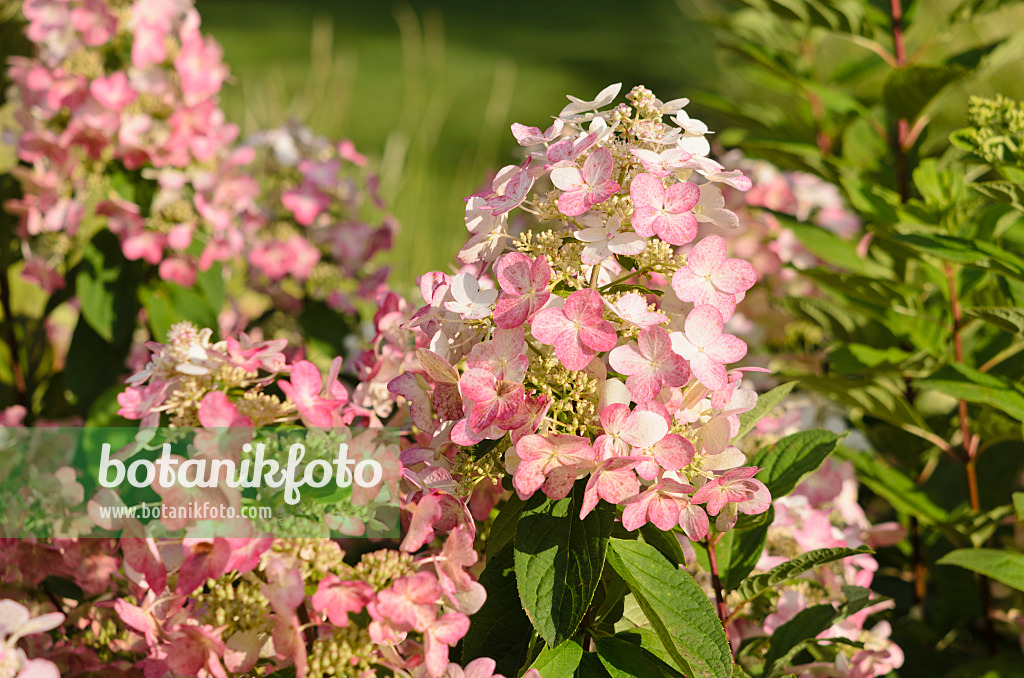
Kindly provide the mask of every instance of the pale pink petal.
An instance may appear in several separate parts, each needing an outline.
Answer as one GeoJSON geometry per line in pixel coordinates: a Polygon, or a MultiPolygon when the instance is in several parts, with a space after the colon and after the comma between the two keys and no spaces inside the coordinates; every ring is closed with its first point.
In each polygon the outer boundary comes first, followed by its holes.
{"type": "Polygon", "coordinates": [[[738,259],[730,259],[722,263],[716,272],[712,274],[711,280],[717,288],[725,292],[734,294],[744,292],[752,287],[756,283],[757,277],[756,270],[749,262],[738,259]]]}
{"type": "Polygon", "coordinates": [[[608,149],[602,147],[591,153],[584,164],[583,175],[587,183],[592,186],[596,186],[605,182],[610,178],[613,167],[613,161],[611,153],[608,149]]]}
{"type": "Polygon", "coordinates": [[[560,212],[567,216],[578,216],[584,214],[590,209],[590,205],[587,200],[587,195],[585,191],[576,191],[563,193],[557,200],[557,205],[560,212]]]}
{"type": "Polygon", "coordinates": [[[556,355],[565,367],[570,370],[576,371],[584,369],[594,356],[595,352],[588,348],[581,342],[578,334],[574,332],[564,332],[556,338],[554,343],[556,355]]]}
{"type": "Polygon", "coordinates": [[[711,345],[721,334],[724,323],[720,312],[712,306],[706,305],[697,305],[688,315],[685,321],[684,326],[686,337],[697,346],[704,347],[711,345]]]}
{"type": "Polygon", "coordinates": [[[653,412],[637,410],[630,415],[621,434],[622,439],[631,445],[642,448],[651,447],[663,439],[669,431],[669,425],[662,416],[653,412]]]}
{"type": "Polygon", "coordinates": [[[715,362],[702,353],[699,353],[694,359],[690,360],[690,367],[695,378],[703,385],[712,390],[716,390],[724,387],[727,383],[726,369],[722,364],[715,362]]]}
{"type": "Polygon", "coordinates": [[[604,308],[600,293],[596,290],[590,289],[574,291],[565,299],[564,308],[564,317],[571,321],[586,323],[597,321],[601,318],[604,308]]]}
{"type": "Polygon", "coordinates": [[[498,259],[495,265],[495,271],[498,282],[502,290],[509,294],[521,295],[527,292],[531,287],[531,268],[534,262],[529,256],[518,252],[514,252],[505,255],[498,259]]]}
{"type": "Polygon", "coordinates": [[[495,377],[487,371],[480,369],[469,369],[462,376],[459,384],[460,390],[464,398],[468,398],[477,403],[492,400],[496,397],[495,390],[495,377]]]}
{"type": "Polygon", "coordinates": [[[747,349],[747,344],[740,339],[732,335],[722,334],[712,345],[705,348],[705,352],[711,360],[715,360],[723,364],[727,364],[741,360],[746,355],[747,349]]]}
{"type": "Polygon", "coordinates": [[[653,207],[649,205],[634,206],[634,211],[631,220],[631,224],[638,235],[647,238],[655,235],[654,224],[660,213],[653,207]]]}
{"type": "Polygon", "coordinates": [[[580,341],[586,346],[596,351],[608,351],[615,347],[617,340],[617,336],[614,328],[611,323],[603,320],[593,325],[584,325],[580,328],[579,335],[580,341]]]}
{"type": "Polygon", "coordinates": [[[548,308],[541,311],[534,316],[531,325],[531,332],[537,340],[547,345],[553,345],[562,333],[571,332],[574,326],[566,317],[562,309],[554,308],[548,308]]]}
{"type": "Polygon", "coordinates": [[[718,269],[726,259],[727,251],[725,240],[719,236],[713,235],[703,239],[694,246],[687,256],[687,266],[694,275],[703,277],[712,273],[718,269]]]}
{"type": "Polygon", "coordinates": [[[576,192],[581,191],[587,188],[587,183],[584,179],[583,175],[577,167],[562,167],[552,170],[550,176],[551,180],[555,187],[563,191],[570,192],[576,192]]]}
{"type": "Polygon", "coordinates": [[[629,344],[614,348],[608,355],[610,366],[617,372],[627,375],[632,375],[639,374],[646,371],[650,365],[650,361],[639,351],[637,346],[629,344]]]}
{"type": "MultiPolygon", "coordinates": [[[[663,204],[666,190],[661,180],[653,175],[644,173],[634,177],[630,187],[630,194],[635,209],[644,206],[660,209],[663,204]]],[[[636,210],[634,216],[634,226],[636,226],[636,210]]]]}
{"type": "Polygon", "coordinates": [[[684,245],[693,240],[697,233],[698,223],[695,217],[689,212],[675,214],[669,213],[656,220],[654,228],[658,236],[670,244],[675,245],[684,245]]]}
{"type": "Polygon", "coordinates": [[[694,541],[701,541],[707,536],[709,529],[709,521],[706,513],[698,506],[690,504],[679,513],[679,523],[687,537],[694,541]]]}
{"type": "Polygon", "coordinates": [[[697,203],[700,197],[700,192],[699,188],[696,184],[689,182],[681,182],[673,185],[668,188],[664,201],[666,210],[673,213],[678,213],[685,212],[692,209],[697,203]]]}
{"type": "Polygon", "coordinates": [[[648,510],[651,522],[660,529],[664,531],[668,531],[678,524],[679,514],[679,505],[677,501],[669,497],[659,496],[653,501],[652,501],[648,510]]]}

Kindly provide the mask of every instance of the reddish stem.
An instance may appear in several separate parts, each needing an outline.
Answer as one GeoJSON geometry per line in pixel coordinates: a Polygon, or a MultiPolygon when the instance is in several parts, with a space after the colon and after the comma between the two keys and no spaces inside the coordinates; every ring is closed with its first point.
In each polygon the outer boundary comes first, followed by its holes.
{"type": "MultiPolygon", "coordinates": [[[[981,512],[980,499],[976,469],[976,462],[981,438],[970,433],[967,402],[961,399],[958,404],[961,432],[963,440],[965,469],[971,508],[976,515],[981,512]]],[[[948,261],[945,265],[945,271],[949,288],[951,306],[953,318],[953,337],[955,361],[959,364],[964,364],[964,353],[961,333],[962,325],[962,313],[955,285],[955,274],[952,266],[948,261]]],[[[991,592],[988,578],[981,576],[979,581],[988,651],[991,656],[996,653],[996,641],[991,612],[991,592]]]]}
{"type": "Polygon", "coordinates": [[[715,549],[718,539],[712,540],[709,538],[705,543],[707,548],[711,573],[712,583],[715,592],[716,604],[718,615],[723,625],[727,640],[729,640],[729,632],[728,621],[729,615],[724,597],[724,593],[719,574],[715,549]]]}

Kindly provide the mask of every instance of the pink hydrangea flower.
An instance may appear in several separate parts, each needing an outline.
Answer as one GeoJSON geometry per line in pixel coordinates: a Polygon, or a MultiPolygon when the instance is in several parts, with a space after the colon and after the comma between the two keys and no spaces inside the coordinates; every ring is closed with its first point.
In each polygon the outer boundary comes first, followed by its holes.
{"type": "Polygon", "coordinates": [[[397,578],[390,588],[379,592],[376,601],[369,605],[370,613],[375,619],[385,619],[399,632],[413,630],[424,632],[436,621],[437,616],[435,604],[443,595],[435,575],[429,572],[419,572],[412,575],[397,578]]]}
{"type": "Polygon", "coordinates": [[[692,443],[679,434],[669,433],[653,444],[635,446],[631,451],[631,455],[642,459],[637,465],[637,474],[646,480],[654,480],[662,469],[670,471],[675,471],[686,467],[692,460],[696,452],[692,443]]]}
{"type": "Polygon", "coordinates": [[[336,393],[331,393],[332,398],[321,395],[322,379],[319,369],[311,362],[302,360],[293,365],[289,381],[278,381],[278,385],[289,400],[294,403],[303,421],[307,426],[320,427],[331,427],[333,423],[333,412],[345,404],[345,399],[338,398],[336,393]]]}
{"type": "Polygon", "coordinates": [[[724,322],[722,315],[715,307],[708,305],[698,305],[688,315],[684,324],[684,333],[673,333],[672,342],[674,350],[688,361],[693,374],[703,385],[712,390],[717,390],[727,387],[728,381],[725,365],[740,360],[745,356],[747,348],[745,342],[732,335],[722,333],[724,322]]]}
{"type": "Polygon", "coordinates": [[[593,468],[595,455],[589,439],[570,435],[560,434],[545,436],[532,434],[519,439],[514,448],[520,462],[514,471],[513,484],[519,496],[525,499],[541,488],[550,499],[561,499],[568,495],[579,472],[593,468]]]}
{"type": "Polygon", "coordinates": [[[510,329],[522,326],[528,320],[546,303],[550,296],[550,292],[547,288],[551,278],[552,272],[547,260],[542,256],[532,259],[523,253],[513,252],[501,257],[496,263],[495,272],[501,291],[494,312],[494,320],[497,328],[510,329]]]}
{"type": "Polygon", "coordinates": [[[251,419],[240,415],[237,409],[224,392],[220,391],[213,391],[204,396],[198,409],[198,416],[201,425],[205,428],[250,427],[254,424],[251,419]]]}
{"type": "Polygon", "coordinates": [[[771,504],[771,496],[767,487],[753,476],[762,469],[755,467],[745,467],[734,469],[712,479],[696,491],[691,498],[692,503],[705,504],[708,514],[719,517],[716,526],[721,531],[727,531],[735,525],[737,512],[749,515],[755,515],[765,512],[771,504]]]}
{"type": "Polygon", "coordinates": [[[104,107],[116,112],[120,112],[137,97],[137,93],[133,90],[129,84],[127,76],[124,71],[117,71],[108,76],[94,79],[89,86],[91,95],[104,107]]]}
{"type": "Polygon", "coordinates": [[[467,359],[467,366],[471,369],[481,369],[493,374],[496,379],[522,383],[529,365],[529,360],[525,352],[526,347],[523,327],[511,329],[496,328],[491,340],[474,345],[467,359]]]}
{"type": "Polygon", "coordinates": [[[349,622],[349,613],[358,613],[374,598],[373,588],[361,580],[341,580],[337,575],[329,574],[319,582],[317,589],[311,598],[313,609],[317,612],[325,613],[331,624],[340,627],[346,627],[349,622]]]}
{"type": "Polygon", "coordinates": [[[645,328],[660,324],[668,320],[668,316],[664,313],[657,311],[650,311],[645,297],[636,291],[624,295],[611,305],[613,311],[624,320],[641,328],[645,328]]]}
{"type": "Polygon", "coordinates": [[[586,265],[597,265],[614,255],[635,255],[643,252],[647,244],[645,239],[637,233],[628,231],[620,233],[621,225],[621,217],[615,215],[605,219],[598,217],[592,219],[582,218],[581,222],[589,227],[574,232],[574,237],[586,244],[583,251],[581,259],[586,265]]]}
{"type": "Polygon", "coordinates": [[[596,132],[579,137],[563,139],[549,146],[545,154],[545,158],[548,162],[548,167],[561,166],[565,163],[573,162],[598,141],[599,136],[596,132]]]}
{"type": "Polygon", "coordinates": [[[754,285],[757,279],[756,271],[749,262],[739,259],[726,257],[726,243],[721,237],[713,235],[702,240],[693,247],[687,258],[687,265],[677,270],[672,279],[672,287],[680,300],[697,304],[710,304],[721,312],[724,320],[728,320],[734,313],[737,302],[743,298],[744,293],[754,285]]]}
{"type": "Polygon", "coordinates": [[[620,190],[620,185],[612,179],[613,161],[610,151],[605,148],[600,148],[590,154],[584,164],[582,171],[576,167],[560,167],[551,171],[551,180],[555,187],[565,192],[557,200],[559,212],[567,216],[576,216],[586,213],[594,205],[605,201],[620,190]]]}
{"type": "Polygon", "coordinates": [[[661,414],[641,407],[631,412],[626,404],[614,403],[601,410],[600,421],[604,433],[595,440],[594,448],[601,460],[629,456],[630,446],[644,448],[654,445],[667,435],[670,426],[661,414]]]}
{"type": "Polygon", "coordinates": [[[522,166],[509,166],[499,173],[492,185],[492,192],[485,196],[486,201],[485,206],[490,208],[494,216],[499,216],[508,212],[518,206],[524,201],[533,185],[534,178],[529,170],[531,160],[529,157],[522,166]]]}
{"type": "Polygon", "coordinates": [[[663,327],[651,326],[640,331],[637,345],[629,344],[617,347],[609,353],[609,363],[613,369],[628,376],[626,385],[635,402],[642,402],[654,399],[661,391],[664,386],[677,387],[685,385],[690,377],[690,369],[684,359],[673,351],[672,342],[669,334],[663,327]]]}
{"type": "Polygon", "coordinates": [[[515,382],[498,380],[489,372],[479,369],[470,369],[463,374],[459,383],[460,391],[464,399],[472,402],[469,418],[470,427],[476,431],[482,431],[494,424],[501,426],[502,422],[515,414],[525,397],[523,384],[515,382]]]}
{"type": "Polygon", "coordinates": [[[82,41],[85,45],[94,47],[105,44],[114,36],[117,26],[117,19],[110,11],[106,3],[101,0],[86,0],[83,4],[71,10],[71,21],[73,26],[82,36],[82,41]]]}
{"type": "Polygon", "coordinates": [[[662,530],[667,531],[678,525],[682,527],[686,535],[692,540],[698,541],[705,538],[709,530],[709,520],[703,509],[695,505],[690,496],[693,487],[674,480],[666,478],[648,488],[627,504],[623,511],[622,521],[625,528],[631,531],[637,529],[649,521],[662,530]]]}
{"type": "Polygon", "coordinates": [[[643,173],[633,179],[630,189],[634,210],[631,222],[636,232],[645,237],[657,236],[672,245],[683,245],[693,240],[697,233],[697,219],[690,211],[697,203],[700,197],[700,190],[697,185],[690,182],[677,183],[666,189],[661,179],[651,174],[643,173]]]}
{"type": "Polygon", "coordinates": [[[560,119],[555,119],[554,123],[543,132],[538,127],[527,126],[517,123],[512,124],[511,129],[514,137],[521,146],[529,146],[544,143],[549,143],[559,136],[565,123],[560,119]]]}
{"type": "Polygon", "coordinates": [[[675,171],[684,167],[686,162],[692,157],[690,153],[678,148],[671,148],[658,153],[646,149],[632,148],[629,152],[640,161],[646,172],[657,177],[667,177],[675,171]]]}
{"type": "Polygon", "coordinates": [[[435,557],[434,563],[440,586],[448,598],[456,605],[460,612],[471,614],[477,612],[486,600],[486,591],[466,570],[478,561],[479,556],[473,545],[474,538],[471,530],[457,526],[451,532],[445,542],[439,555],[435,557]]]}
{"type": "Polygon", "coordinates": [[[628,498],[637,494],[640,488],[638,480],[633,470],[639,460],[631,457],[614,457],[601,462],[591,474],[587,483],[581,508],[580,516],[581,520],[594,509],[600,499],[616,504],[622,503],[628,498]]]}
{"type": "Polygon", "coordinates": [[[550,308],[542,310],[534,317],[531,327],[532,334],[541,343],[554,346],[556,354],[565,367],[570,370],[582,370],[598,352],[611,350],[616,344],[616,333],[611,323],[602,319],[604,307],[600,293],[591,289],[574,291],[565,299],[564,308],[550,308]]]}
{"type": "Polygon", "coordinates": [[[443,678],[448,662],[450,646],[454,646],[468,632],[470,624],[469,618],[464,614],[456,612],[449,612],[444,614],[426,629],[423,634],[424,642],[424,663],[427,669],[427,673],[430,678],[443,678]]]}
{"type": "Polygon", "coordinates": [[[314,184],[308,182],[303,184],[298,188],[284,191],[281,196],[281,204],[293,214],[297,222],[304,226],[310,226],[318,216],[331,206],[331,198],[319,190],[314,184]]]}

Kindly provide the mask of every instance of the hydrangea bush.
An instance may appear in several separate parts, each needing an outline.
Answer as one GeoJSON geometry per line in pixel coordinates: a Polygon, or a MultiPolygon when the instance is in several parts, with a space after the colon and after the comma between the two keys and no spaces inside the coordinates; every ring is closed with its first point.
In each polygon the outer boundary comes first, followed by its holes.
{"type": "Polygon", "coordinates": [[[299,353],[309,351],[326,362],[334,355],[353,350],[361,317],[369,312],[388,271],[371,261],[390,246],[398,226],[376,193],[376,177],[350,141],[330,142],[297,123],[238,141],[238,126],[226,120],[217,98],[228,73],[217,44],[200,32],[200,16],[190,0],[55,2],[30,0],[22,7],[33,54],[10,59],[11,102],[16,129],[4,133],[16,145],[19,164],[10,170],[21,190],[4,204],[6,219],[17,219],[3,235],[3,262],[18,275],[4,281],[4,316],[13,320],[2,336],[13,371],[13,388],[27,418],[77,415],[90,422],[113,416],[119,370],[63,370],[68,361],[79,363],[98,352],[134,371],[146,360],[145,338],[164,339],[173,323],[182,320],[218,329],[222,336],[285,337],[299,353]],[[11,286],[32,302],[10,306],[11,286]],[[32,286],[42,287],[46,298],[29,295],[32,286]]]}
{"type": "MultiPolygon", "coordinates": [[[[252,438],[256,430],[299,431],[367,427],[350,443],[358,458],[386,440],[382,487],[315,503],[288,523],[290,537],[259,531],[212,534],[198,521],[105,520],[98,508],[122,501],[116,492],[84,493],[84,470],[71,463],[38,469],[29,484],[13,488],[8,466],[0,465],[7,515],[0,528],[0,676],[409,676],[415,678],[611,676],[883,676],[905,663],[887,616],[896,603],[871,591],[881,566],[871,551],[901,542],[908,530],[862,509],[853,468],[865,474],[864,439],[842,442],[819,400],[787,399],[792,381],[759,395],[753,386],[779,382],[750,353],[822,336],[800,311],[827,302],[796,270],[813,270],[837,251],[863,256],[873,244],[832,183],[732,157],[712,159],[709,127],[689,115],[685,98],[664,102],[644,87],[607,87],[590,101],[573,97],[548,126],[511,125],[524,160],[502,169],[466,201],[467,240],[452,271],[424,273],[414,303],[386,286],[387,269],[369,262],[397,234],[362,155],[348,141],[332,142],[295,123],[240,141],[216,102],[227,71],[191,0],[25,0],[23,10],[34,55],[10,62],[16,115],[19,194],[5,204],[13,226],[4,232],[3,327],[13,406],[0,411],[0,447],[18,459],[16,427],[61,421],[92,426],[128,421],[144,442],[152,429],[196,429],[204,444],[252,438]],[[23,539],[17,521],[27,506],[54,512],[80,536],[23,539]],[[804,323],[778,340],[765,298],[787,293],[807,302],[790,308],[804,323]],[[401,509],[401,537],[378,537],[379,507],[393,501],[401,509]],[[37,309],[27,303],[25,280],[46,292],[37,309]],[[93,527],[119,531],[120,537],[85,537],[93,527]]],[[[1013,183],[1018,122],[1013,106],[997,101],[959,139],[1013,183]]],[[[204,488],[161,498],[170,505],[197,498],[238,505],[240,496],[204,488]]],[[[1007,595],[1005,622],[1020,618],[1007,595]]]]}

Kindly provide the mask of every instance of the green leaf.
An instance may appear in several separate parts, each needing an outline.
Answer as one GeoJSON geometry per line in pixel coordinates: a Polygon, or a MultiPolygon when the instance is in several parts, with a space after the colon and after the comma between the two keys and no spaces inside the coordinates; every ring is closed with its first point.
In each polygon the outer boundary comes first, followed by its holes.
{"type": "Polygon", "coordinates": [[[772,633],[770,647],[765,659],[765,676],[772,675],[777,665],[786,666],[791,658],[800,648],[803,641],[813,638],[830,627],[836,615],[836,611],[829,603],[806,608],[797,613],[793,618],[780,626],[772,633]]]}
{"type": "Polygon", "coordinates": [[[584,652],[579,665],[576,669],[573,678],[611,678],[609,674],[600,660],[594,652],[584,652]]]}
{"type": "Polygon", "coordinates": [[[790,493],[804,477],[816,470],[832,452],[840,439],[838,435],[822,429],[803,431],[786,437],[771,446],[763,448],[754,455],[749,465],[763,467],[757,476],[770,490],[774,500],[790,493]]]}
{"type": "Polygon", "coordinates": [[[641,538],[644,542],[653,546],[666,558],[674,564],[681,565],[685,563],[686,558],[680,543],[674,531],[662,531],[649,521],[639,528],[641,538]]]}
{"type": "Polygon", "coordinates": [[[847,343],[840,346],[828,354],[828,365],[832,373],[840,375],[844,374],[865,373],[878,369],[897,368],[901,363],[909,358],[912,354],[893,346],[882,349],[858,343],[847,343]]]}
{"type": "Polygon", "coordinates": [[[135,295],[137,276],[133,275],[134,268],[124,259],[118,238],[108,231],[101,231],[85,246],[82,260],[76,268],[78,272],[75,278],[75,292],[80,302],[82,316],[103,340],[109,343],[120,343],[134,331],[138,307],[135,295]]]}
{"type": "Polygon", "coordinates": [[[565,642],[560,645],[553,647],[546,647],[540,654],[530,667],[538,670],[543,678],[564,678],[572,675],[580,664],[583,654],[583,648],[576,642],[565,642]]]}
{"type": "Polygon", "coordinates": [[[794,381],[782,384],[759,396],[754,408],[740,415],[740,425],[739,430],[733,438],[733,443],[751,431],[761,419],[768,415],[775,407],[779,405],[798,383],[794,381]]]}
{"type": "Polygon", "coordinates": [[[913,380],[914,388],[935,390],[960,400],[992,406],[1020,421],[1024,421],[1024,391],[1014,384],[996,375],[979,371],[959,363],[954,363],[944,367],[929,377],[913,380]]]}
{"type": "Polygon", "coordinates": [[[463,663],[481,657],[492,657],[497,663],[497,671],[507,676],[515,676],[529,657],[530,640],[532,635],[532,626],[520,604],[515,575],[513,548],[509,543],[496,557],[488,557],[486,566],[479,578],[479,582],[487,591],[486,601],[479,611],[473,615],[471,627],[463,640],[463,663]]]}
{"type": "Polygon", "coordinates": [[[1019,211],[1024,211],[1024,186],[1010,181],[1000,180],[972,182],[969,187],[990,199],[1012,207],[1019,211]]]}
{"type": "Polygon", "coordinates": [[[852,463],[857,472],[857,478],[873,492],[890,503],[895,510],[912,515],[926,525],[939,526],[949,521],[948,513],[919,488],[915,482],[902,471],[869,453],[852,451],[841,448],[837,454],[841,458],[852,463]]]}
{"type": "Polygon", "coordinates": [[[613,678],[646,678],[650,676],[677,676],[681,675],[650,652],[638,645],[618,637],[601,637],[595,639],[597,655],[609,675],[613,678]]]}
{"type": "Polygon", "coordinates": [[[537,492],[528,500],[519,518],[514,542],[516,574],[522,605],[538,633],[548,645],[555,646],[574,635],[592,600],[604,566],[606,549],[615,514],[614,506],[602,501],[583,521],[579,518],[586,481],[579,481],[567,497],[554,501],[537,492]]]}
{"type": "Polygon", "coordinates": [[[727,591],[736,589],[755,567],[763,552],[767,537],[768,530],[774,519],[774,507],[769,507],[767,520],[760,525],[749,529],[733,529],[726,533],[716,546],[716,555],[720,552],[729,554],[724,558],[727,562],[727,568],[720,573],[722,585],[727,591]]]}
{"type": "Polygon", "coordinates": [[[1014,492],[1012,496],[1013,503],[1018,522],[1024,522],[1024,492],[1014,492]]]}
{"type": "Polygon", "coordinates": [[[846,240],[826,229],[817,225],[803,222],[777,212],[772,212],[787,228],[792,229],[802,245],[810,252],[831,265],[862,275],[880,274],[886,272],[883,267],[866,258],[859,255],[857,251],[857,242],[846,240]]]}
{"type": "Polygon", "coordinates": [[[499,511],[489,532],[486,543],[486,556],[490,558],[498,554],[514,539],[519,518],[525,503],[513,492],[499,511]]]}
{"type": "Polygon", "coordinates": [[[80,318],[74,330],[68,352],[66,364],[74,368],[64,370],[64,385],[72,395],[72,404],[80,415],[87,416],[95,403],[105,391],[119,381],[119,370],[111,369],[111,365],[123,365],[131,346],[131,334],[116,344],[107,343],[84,318],[80,318]]]}
{"type": "Polygon", "coordinates": [[[822,394],[842,405],[861,410],[870,415],[901,428],[908,425],[927,431],[929,427],[918,411],[910,405],[905,395],[897,389],[902,382],[882,374],[870,374],[865,376],[843,377],[806,377],[801,379],[801,386],[822,394]]]}
{"type": "Polygon", "coordinates": [[[969,71],[961,67],[921,65],[915,64],[894,69],[887,78],[883,87],[883,100],[895,118],[913,121],[926,109],[929,104],[942,90],[969,71]]]}
{"type": "Polygon", "coordinates": [[[730,649],[721,623],[708,597],[690,575],[669,562],[653,546],[632,540],[611,539],[607,559],[627,584],[676,667],[685,674],[698,678],[729,678],[732,674],[732,661],[730,649]]]}
{"type": "Polygon", "coordinates": [[[151,334],[158,341],[165,341],[171,326],[178,322],[187,321],[191,322],[199,328],[218,328],[217,315],[220,309],[212,308],[205,297],[197,289],[185,288],[171,282],[161,282],[153,287],[139,289],[139,296],[146,311],[151,334]]]}
{"type": "Polygon", "coordinates": [[[760,574],[747,578],[737,590],[742,600],[749,601],[788,581],[813,568],[848,557],[864,553],[873,553],[869,548],[862,547],[857,549],[845,548],[828,548],[811,551],[779,565],[768,572],[760,574]]]}
{"type": "Polygon", "coordinates": [[[1024,308],[1016,307],[975,307],[964,309],[966,315],[978,318],[1012,334],[1024,334],[1024,308]]]}
{"type": "Polygon", "coordinates": [[[1024,591],[1024,553],[996,549],[978,548],[976,549],[957,549],[947,554],[938,560],[938,564],[957,566],[980,574],[1017,590],[1024,591]]]}
{"type": "Polygon", "coordinates": [[[1012,253],[1001,248],[994,243],[968,240],[938,233],[892,234],[893,239],[921,252],[943,260],[981,270],[989,270],[1024,281],[1024,260],[1012,253]]]}

